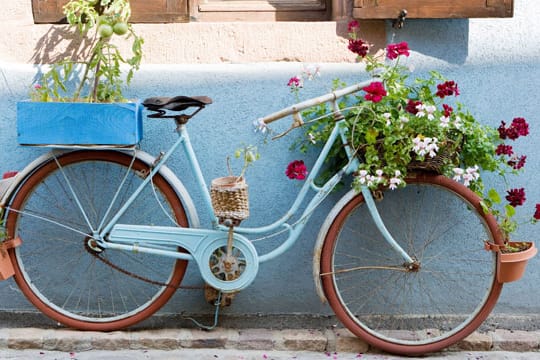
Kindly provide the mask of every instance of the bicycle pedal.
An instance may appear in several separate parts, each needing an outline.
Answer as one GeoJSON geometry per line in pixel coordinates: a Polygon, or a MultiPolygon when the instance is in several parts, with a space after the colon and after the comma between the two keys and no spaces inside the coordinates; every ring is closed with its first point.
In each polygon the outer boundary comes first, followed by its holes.
{"type": "Polygon", "coordinates": [[[231,305],[233,300],[237,293],[238,292],[226,293],[222,293],[220,298],[220,291],[207,284],[205,284],[204,292],[205,298],[208,303],[212,305],[217,305],[216,302],[220,299],[219,307],[227,307],[231,305]]]}

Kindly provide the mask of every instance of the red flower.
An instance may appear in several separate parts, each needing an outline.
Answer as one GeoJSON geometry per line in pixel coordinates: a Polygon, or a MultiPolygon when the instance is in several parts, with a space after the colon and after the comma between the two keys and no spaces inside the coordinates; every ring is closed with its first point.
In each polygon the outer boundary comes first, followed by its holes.
{"type": "Polygon", "coordinates": [[[444,114],[445,117],[450,117],[453,111],[453,108],[450,106],[446,104],[443,104],[444,114]]]}
{"type": "Polygon", "coordinates": [[[495,151],[497,155],[506,155],[510,156],[513,155],[513,150],[512,146],[503,144],[499,144],[496,149],[495,151]]]}
{"type": "Polygon", "coordinates": [[[533,217],[535,218],[533,219],[540,220],[540,203],[538,204],[536,204],[536,210],[533,217]]]}
{"type": "Polygon", "coordinates": [[[359,28],[359,24],[358,21],[354,20],[353,20],[348,23],[348,31],[349,33],[354,31],[359,28]]]}
{"type": "Polygon", "coordinates": [[[409,50],[409,48],[407,42],[400,42],[402,43],[393,44],[389,44],[386,49],[387,51],[387,58],[391,60],[398,58],[401,55],[408,56],[410,55],[409,50]]]}
{"type": "Polygon", "coordinates": [[[291,179],[304,180],[306,177],[307,173],[307,169],[303,161],[301,160],[294,160],[287,166],[286,173],[287,177],[291,179]]]}
{"type": "Polygon", "coordinates": [[[369,46],[366,42],[361,39],[349,39],[348,49],[352,52],[363,58],[368,54],[369,50],[369,46]]]}
{"type": "Polygon", "coordinates": [[[453,81],[447,81],[443,83],[438,85],[437,84],[437,89],[436,96],[443,98],[446,96],[450,96],[453,95],[458,96],[459,94],[459,90],[457,85],[458,84],[453,81]]]}
{"type": "Polygon", "coordinates": [[[524,118],[514,118],[511,124],[507,128],[505,122],[501,120],[501,124],[498,129],[500,139],[509,139],[514,140],[522,136],[527,136],[529,133],[528,124],[524,118]]]}
{"type": "Polygon", "coordinates": [[[364,96],[366,100],[376,103],[381,101],[383,97],[387,95],[387,93],[382,82],[372,82],[371,84],[366,87],[362,89],[368,93],[364,96]]]}
{"type": "Polygon", "coordinates": [[[524,188],[515,188],[507,191],[507,195],[505,198],[509,203],[512,207],[523,205],[526,199],[525,195],[525,191],[524,188]]]}
{"type": "Polygon", "coordinates": [[[519,136],[526,136],[530,133],[529,132],[528,124],[524,118],[514,118],[511,125],[515,130],[517,132],[519,136]]]}
{"type": "Polygon", "coordinates": [[[525,164],[526,160],[526,156],[524,155],[519,157],[514,157],[509,160],[508,160],[507,164],[517,170],[521,169],[525,164]]]}
{"type": "Polygon", "coordinates": [[[423,103],[420,101],[411,100],[409,99],[405,110],[410,113],[414,115],[418,112],[418,110],[417,106],[421,105],[423,103]]]}

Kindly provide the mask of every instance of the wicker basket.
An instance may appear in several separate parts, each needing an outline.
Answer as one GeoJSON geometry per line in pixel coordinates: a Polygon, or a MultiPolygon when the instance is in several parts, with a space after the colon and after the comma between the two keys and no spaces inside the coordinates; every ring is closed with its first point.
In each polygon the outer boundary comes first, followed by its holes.
{"type": "Polygon", "coordinates": [[[246,219],[249,215],[248,187],[244,179],[233,176],[227,176],[214,179],[211,183],[210,193],[214,212],[221,224],[226,220],[232,220],[235,226],[242,220],[246,219]]]}

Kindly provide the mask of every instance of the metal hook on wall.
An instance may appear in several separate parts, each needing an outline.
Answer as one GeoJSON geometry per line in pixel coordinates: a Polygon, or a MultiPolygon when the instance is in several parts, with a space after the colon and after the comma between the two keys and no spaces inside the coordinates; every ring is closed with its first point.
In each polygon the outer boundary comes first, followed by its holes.
{"type": "Polygon", "coordinates": [[[401,29],[404,25],[405,19],[408,13],[406,9],[402,9],[400,13],[397,18],[393,20],[392,27],[396,29],[401,29]]]}

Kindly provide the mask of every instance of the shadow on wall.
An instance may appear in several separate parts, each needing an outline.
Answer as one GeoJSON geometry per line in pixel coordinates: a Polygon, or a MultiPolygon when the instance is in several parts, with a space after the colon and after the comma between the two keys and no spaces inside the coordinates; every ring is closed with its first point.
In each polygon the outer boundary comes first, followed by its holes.
{"type": "Polygon", "coordinates": [[[405,41],[409,43],[409,48],[423,55],[439,59],[448,63],[458,65],[464,64],[468,56],[469,23],[469,19],[407,19],[402,29],[394,29],[391,25],[390,21],[387,22],[387,39],[388,43],[394,43],[405,41]]]}

